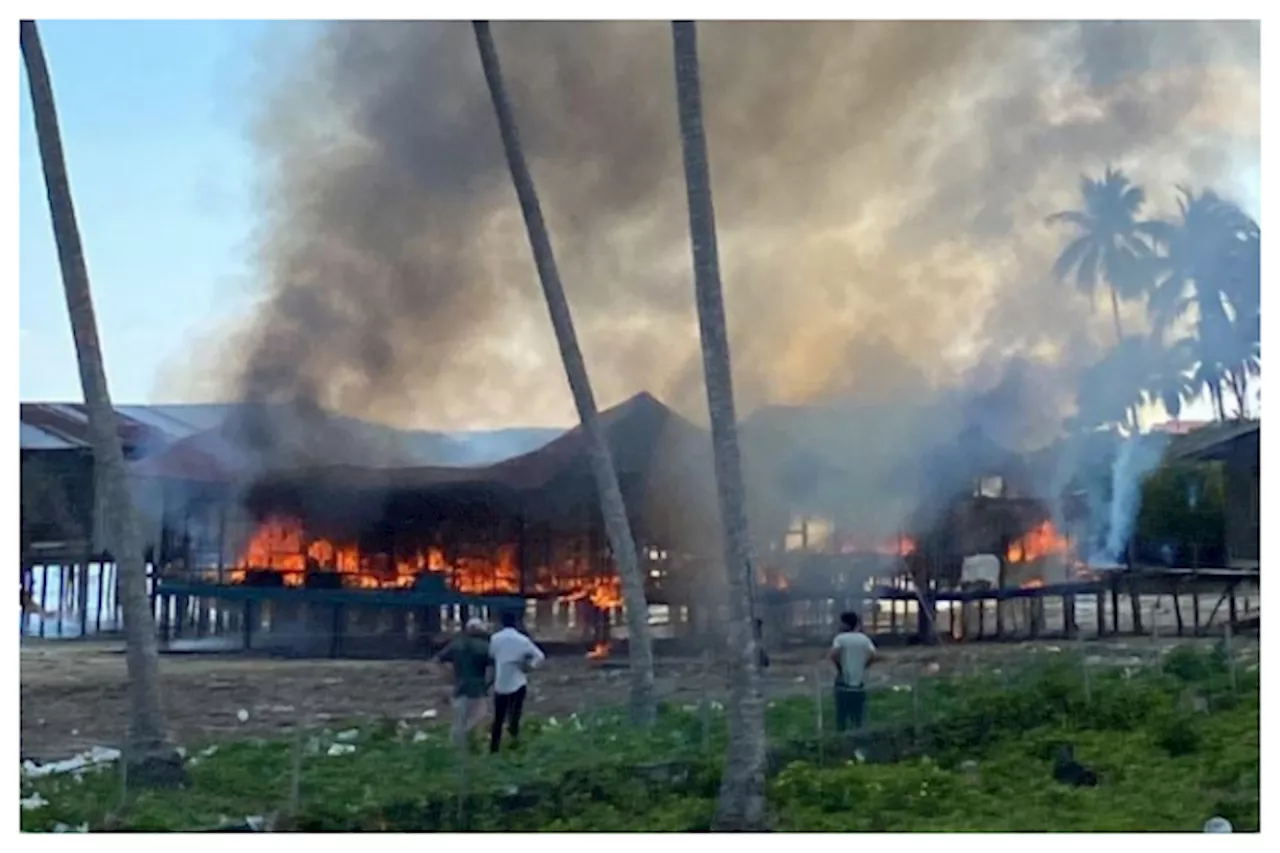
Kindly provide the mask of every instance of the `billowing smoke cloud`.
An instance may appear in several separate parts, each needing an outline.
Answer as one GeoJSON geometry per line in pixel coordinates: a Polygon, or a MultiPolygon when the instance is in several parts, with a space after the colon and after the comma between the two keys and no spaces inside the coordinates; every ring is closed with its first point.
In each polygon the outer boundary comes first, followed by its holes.
{"type": "MultiPolygon", "coordinates": [[[[867,509],[886,508],[873,491],[899,475],[916,447],[976,421],[1013,447],[1048,440],[1075,403],[1077,375],[1115,341],[1107,315],[1048,273],[1066,236],[1043,223],[1047,214],[1078,205],[1079,176],[1115,164],[1167,207],[1178,182],[1256,198],[1239,176],[1257,174],[1259,151],[1258,26],[1250,23],[839,23],[708,23],[700,26],[706,118],[738,396],[743,413],[767,404],[828,404],[846,408],[808,446],[864,484],[867,509]],[[877,412],[865,431],[855,426],[857,413],[877,412]]],[[[574,416],[468,24],[379,22],[325,24],[299,52],[284,50],[271,63],[257,136],[263,171],[262,300],[232,334],[213,371],[225,397],[296,404],[404,426],[444,428],[572,423],[574,416]]],[[[663,23],[495,24],[497,43],[600,405],[646,389],[696,419],[703,408],[669,30],[663,23]]],[[[1129,306],[1125,323],[1136,331],[1144,322],[1140,306],[1129,306]]]]}
{"type": "MultiPolygon", "coordinates": [[[[705,102],[736,375],[743,408],[845,395],[875,401],[915,397],[1021,357],[1061,366],[1090,361],[1111,342],[1090,304],[1047,276],[1062,237],[1043,224],[1045,214],[1075,205],[1079,175],[1115,163],[1156,194],[1180,182],[1225,188],[1259,161],[1258,27],[1248,23],[706,23],[701,29],[705,102]]],[[[468,25],[462,23],[337,23],[274,63],[257,138],[263,161],[262,300],[218,358],[225,396],[263,401],[299,400],[362,418],[440,428],[572,422],[573,415],[468,25]]],[[[702,398],[668,29],[664,23],[496,24],[498,45],[598,396],[604,406],[644,388],[695,416],[702,398]]]]}

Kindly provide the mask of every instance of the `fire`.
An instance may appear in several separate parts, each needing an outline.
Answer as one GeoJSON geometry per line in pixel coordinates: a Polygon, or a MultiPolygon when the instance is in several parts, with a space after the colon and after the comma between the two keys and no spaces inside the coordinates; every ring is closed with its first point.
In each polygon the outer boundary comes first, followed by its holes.
{"type": "Polygon", "coordinates": [[[1052,555],[1066,555],[1069,550],[1069,541],[1057,531],[1051,521],[1045,521],[1010,544],[1006,556],[1009,563],[1031,562],[1052,555]]]}
{"type": "MultiPolygon", "coordinates": [[[[273,515],[258,526],[229,577],[231,583],[243,583],[249,570],[279,572],[287,586],[303,586],[308,571],[341,574],[344,586],[373,589],[411,588],[418,577],[428,572],[445,576],[447,585],[459,593],[471,595],[518,595],[522,593],[518,551],[516,545],[501,545],[485,556],[461,554],[449,559],[441,547],[431,546],[396,556],[362,552],[357,545],[335,543],[327,539],[308,540],[300,520],[273,515]]],[[[589,600],[597,609],[613,609],[623,604],[618,576],[561,576],[540,568],[532,593],[555,596],[565,601],[589,600]]]]}
{"type": "Polygon", "coordinates": [[[839,551],[844,554],[876,554],[884,556],[891,556],[906,557],[915,553],[917,546],[913,539],[905,535],[899,535],[892,538],[879,541],[866,541],[853,536],[844,538],[839,551]]]}
{"type": "Polygon", "coordinates": [[[588,659],[597,660],[605,658],[609,656],[611,648],[609,642],[605,641],[600,641],[595,644],[586,656],[588,659]]]}

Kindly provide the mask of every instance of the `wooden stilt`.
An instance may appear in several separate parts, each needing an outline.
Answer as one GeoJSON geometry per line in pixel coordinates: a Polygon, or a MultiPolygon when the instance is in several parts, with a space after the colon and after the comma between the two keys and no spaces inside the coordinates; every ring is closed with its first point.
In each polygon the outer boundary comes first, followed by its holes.
{"type": "Polygon", "coordinates": [[[70,605],[68,583],[68,566],[60,564],[58,573],[59,583],[58,593],[57,628],[59,637],[63,636],[64,632],[64,621],[66,608],[70,605]]]}
{"type": "Polygon", "coordinates": [[[1199,636],[1201,629],[1200,619],[1201,611],[1200,592],[1197,580],[1193,574],[1192,583],[1192,606],[1193,636],[1199,636]]]}
{"type": "Polygon", "coordinates": [[[41,565],[41,574],[42,580],[41,584],[40,609],[40,619],[38,635],[42,638],[46,636],[46,621],[45,614],[48,610],[47,602],[48,596],[48,573],[49,567],[46,563],[41,565]]]}
{"type": "Polygon", "coordinates": [[[79,582],[78,587],[79,595],[80,637],[85,638],[88,634],[89,584],[89,561],[87,555],[79,564],[77,573],[79,582]]]}
{"type": "Polygon", "coordinates": [[[1173,593],[1173,600],[1174,614],[1176,622],[1176,628],[1177,636],[1182,637],[1184,633],[1184,623],[1180,600],[1181,582],[1175,581],[1173,593]]]}
{"type": "Polygon", "coordinates": [[[102,627],[102,615],[106,590],[103,581],[103,567],[101,563],[98,563],[97,580],[97,592],[95,596],[95,633],[101,633],[102,627]]]}

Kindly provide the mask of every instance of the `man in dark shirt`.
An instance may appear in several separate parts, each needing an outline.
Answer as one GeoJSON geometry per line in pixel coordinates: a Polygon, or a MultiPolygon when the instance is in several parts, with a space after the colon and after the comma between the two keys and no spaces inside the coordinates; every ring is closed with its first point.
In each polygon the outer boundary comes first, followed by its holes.
{"type": "Polygon", "coordinates": [[[488,635],[484,623],[478,619],[471,619],[467,623],[464,633],[450,642],[436,658],[438,662],[451,664],[454,675],[453,709],[451,735],[455,746],[466,747],[469,733],[484,719],[486,713],[488,684],[487,673],[490,663],[488,635]]]}

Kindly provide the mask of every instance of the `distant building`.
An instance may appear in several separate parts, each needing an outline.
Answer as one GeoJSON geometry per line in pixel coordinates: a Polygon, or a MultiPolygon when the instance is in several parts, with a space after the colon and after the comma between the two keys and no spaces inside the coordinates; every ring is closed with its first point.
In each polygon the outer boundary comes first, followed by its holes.
{"type": "Polygon", "coordinates": [[[1260,420],[1214,423],[1177,438],[1167,454],[1170,460],[1190,460],[1222,463],[1224,467],[1225,495],[1225,537],[1228,567],[1242,569],[1259,569],[1260,549],[1260,420]]]}

